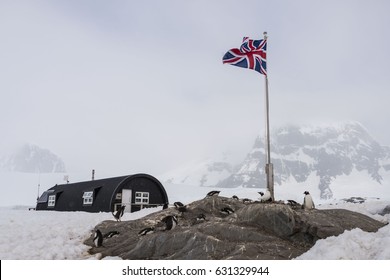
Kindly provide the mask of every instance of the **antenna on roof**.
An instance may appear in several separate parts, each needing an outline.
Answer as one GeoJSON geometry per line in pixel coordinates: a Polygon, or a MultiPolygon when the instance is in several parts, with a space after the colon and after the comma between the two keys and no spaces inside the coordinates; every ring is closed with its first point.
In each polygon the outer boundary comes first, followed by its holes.
{"type": "Polygon", "coordinates": [[[92,182],[95,178],[95,170],[93,168],[92,173],[92,182]]]}
{"type": "Polygon", "coordinates": [[[37,197],[37,202],[39,200],[40,194],[40,169],[39,172],[38,184],[37,197]]]}

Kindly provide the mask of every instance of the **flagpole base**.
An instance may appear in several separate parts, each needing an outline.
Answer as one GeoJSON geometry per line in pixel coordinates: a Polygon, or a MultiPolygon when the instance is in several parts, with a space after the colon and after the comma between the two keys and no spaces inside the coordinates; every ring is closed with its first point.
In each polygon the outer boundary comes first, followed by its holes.
{"type": "Polygon", "coordinates": [[[267,181],[267,188],[269,191],[271,195],[272,201],[275,201],[274,194],[274,179],[273,164],[271,163],[267,163],[265,168],[267,181]]]}

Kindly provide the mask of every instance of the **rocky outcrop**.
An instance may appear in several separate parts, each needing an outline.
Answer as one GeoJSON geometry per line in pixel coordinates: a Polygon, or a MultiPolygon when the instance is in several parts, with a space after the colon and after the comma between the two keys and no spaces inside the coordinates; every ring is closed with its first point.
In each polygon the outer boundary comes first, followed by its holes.
{"type": "Polygon", "coordinates": [[[314,245],[316,240],[341,234],[346,230],[357,228],[370,232],[376,231],[385,224],[361,214],[342,209],[322,210],[304,210],[281,203],[269,203],[247,202],[224,197],[206,197],[187,206],[187,212],[180,213],[174,208],[169,208],[149,215],[139,220],[121,222],[105,221],[96,226],[103,234],[112,231],[118,231],[120,235],[110,238],[104,239],[103,246],[98,248],[94,247],[92,241],[92,235],[84,244],[91,246],[90,253],[95,254],[99,253],[103,256],[118,256],[124,259],[180,259],[184,260],[195,259],[292,259],[304,253],[314,245]],[[169,215],[178,215],[178,226],[172,230],[165,230],[165,226],[160,220],[169,215]],[[138,232],[147,227],[154,227],[155,231],[148,235],[138,237],[138,232]],[[220,210],[228,206],[235,211],[231,214],[223,214],[220,210]],[[198,222],[197,217],[201,214],[205,214],[206,220],[198,222]]]}

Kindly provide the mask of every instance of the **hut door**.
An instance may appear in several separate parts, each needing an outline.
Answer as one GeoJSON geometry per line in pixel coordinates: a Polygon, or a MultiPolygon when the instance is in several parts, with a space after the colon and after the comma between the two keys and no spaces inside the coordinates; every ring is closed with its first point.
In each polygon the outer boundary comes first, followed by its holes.
{"type": "Polygon", "coordinates": [[[123,189],[122,192],[122,205],[126,205],[125,212],[131,212],[131,208],[132,190],[130,189],[123,189]]]}

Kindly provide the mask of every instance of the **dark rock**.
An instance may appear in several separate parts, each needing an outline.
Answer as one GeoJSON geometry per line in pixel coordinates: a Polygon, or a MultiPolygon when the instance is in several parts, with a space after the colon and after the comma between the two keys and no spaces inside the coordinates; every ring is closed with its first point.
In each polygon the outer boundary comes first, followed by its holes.
{"type": "Polygon", "coordinates": [[[353,203],[357,203],[361,204],[365,202],[366,200],[365,198],[359,197],[350,197],[352,198],[342,199],[346,202],[353,203]]]}
{"type": "Polygon", "coordinates": [[[385,216],[383,215],[390,214],[390,205],[388,205],[378,214],[383,216],[385,216]]]}
{"type": "MultiPolygon", "coordinates": [[[[317,240],[331,236],[336,236],[347,230],[358,228],[370,232],[375,232],[385,224],[361,214],[342,209],[322,210],[315,209],[309,210],[295,209],[288,205],[280,203],[260,203],[246,204],[238,200],[218,196],[214,196],[190,203],[186,215],[178,218],[178,226],[172,230],[165,232],[165,226],[161,221],[166,215],[175,215],[175,209],[169,208],[149,215],[138,220],[121,222],[105,221],[95,227],[104,233],[114,230],[121,232],[117,237],[105,240],[103,247],[92,247],[89,252],[93,254],[100,253],[104,256],[118,256],[124,259],[181,259],[185,260],[198,259],[291,259],[297,257],[311,248],[317,240]],[[138,236],[138,232],[145,227],[155,227],[154,233],[143,236],[138,236]],[[226,207],[232,208],[235,212],[229,215],[222,214],[219,210],[226,207]],[[203,213],[208,219],[199,221],[197,217],[203,213]]],[[[86,245],[92,246],[92,237],[85,241],[86,245]]]]}

